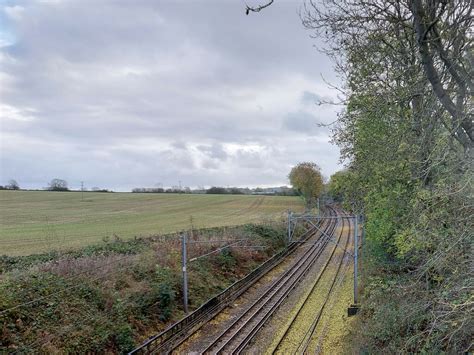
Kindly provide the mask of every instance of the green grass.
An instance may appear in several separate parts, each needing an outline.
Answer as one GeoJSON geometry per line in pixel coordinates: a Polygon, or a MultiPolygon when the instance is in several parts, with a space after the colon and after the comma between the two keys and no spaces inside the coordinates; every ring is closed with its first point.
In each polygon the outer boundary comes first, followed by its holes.
{"type": "Polygon", "coordinates": [[[71,192],[18,191],[0,191],[0,255],[25,255],[59,249],[75,248],[98,242],[116,235],[123,239],[174,232],[190,228],[192,223],[195,228],[200,228],[242,224],[261,220],[278,218],[284,214],[287,209],[301,210],[303,206],[300,199],[295,197],[231,195],[142,194],[122,193],[84,193],[84,201],[81,200],[81,193],[71,192]]]}

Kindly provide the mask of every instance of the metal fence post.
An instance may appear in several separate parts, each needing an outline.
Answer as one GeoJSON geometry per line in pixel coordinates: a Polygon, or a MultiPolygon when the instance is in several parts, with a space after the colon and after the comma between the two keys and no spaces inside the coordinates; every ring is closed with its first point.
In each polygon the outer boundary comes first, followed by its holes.
{"type": "Polygon", "coordinates": [[[357,305],[358,303],[358,216],[357,214],[354,218],[355,221],[354,226],[354,304],[357,305]]]}
{"type": "Polygon", "coordinates": [[[188,290],[187,269],[187,237],[186,233],[183,233],[181,237],[182,251],[182,262],[183,284],[183,304],[185,313],[188,314],[188,290]]]}

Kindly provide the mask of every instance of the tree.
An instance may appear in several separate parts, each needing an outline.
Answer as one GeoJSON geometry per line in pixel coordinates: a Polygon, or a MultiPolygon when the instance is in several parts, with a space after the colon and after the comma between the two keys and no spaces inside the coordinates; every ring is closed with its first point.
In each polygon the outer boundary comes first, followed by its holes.
{"type": "Polygon", "coordinates": [[[55,178],[54,180],[53,178],[49,184],[48,190],[53,191],[66,191],[70,190],[68,188],[67,181],[61,179],[55,178]]]}
{"type": "Polygon", "coordinates": [[[328,193],[336,202],[341,202],[345,199],[346,195],[346,190],[349,181],[348,176],[349,172],[344,170],[335,173],[331,176],[328,185],[328,193]]]}
{"type": "MultiPolygon", "coordinates": [[[[432,111],[438,110],[439,122],[466,150],[472,149],[474,141],[472,104],[470,104],[474,89],[473,80],[474,76],[473,37],[471,31],[474,22],[472,14],[472,0],[447,1],[398,0],[388,2],[383,0],[324,0],[324,6],[319,6],[317,2],[310,0],[306,5],[302,17],[304,25],[326,39],[328,46],[325,50],[336,62],[336,66],[344,76],[355,74],[348,64],[362,54],[365,60],[367,52],[358,53],[358,49],[373,50],[372,58],[376,59],[366,73],[372,76],[371,86],[376,85],[383,90],[383,86],[397,87],[401,85],[411,92],[405,92],[404,97],[410,101],[416,114],[420,115],[424,114],[424,96],[429,97],[432,111]]],[[[354,92],[350,78],[347,78],[348,91],[354,92]]]]}
{"type": "Polygon", "coordinates": [[[330,187],[353,211],[365,214],[364,302],[366,306],[358,328],[366,353],[400,352],[457,353],[469,352],[472,342],[472,317],[466,316],[473,313],[472,292],[472,168],[472,91],[473,67],[472,0],[446,1],[412,0],[324,0],[320,1],[308,0],[302,16],[304,25],[326,41],[325,51],[333,60],[343,79],[341,102],[345,107],[334,127],[333,140],[340,146],[347,173],[335,175],[330,187]]]}
{"type": "Polygon", "coordinates": [[[18,190],[20,189],[19,185],[17,181],[13,179],[11,179],[6,186],[6,189],[13,190],[18,190]]]}
{"type": "Polygon", "coordinates": [[[314,163],[310,162],[302,162],[292,168],[292,169],[288,176],[291,184],[305,200],[307,208],[311,208],[314,204],[316,200],[320,195],[323,188],[323,179],[318,165],[314,163]]]}
{"type": "Polygon", "coordinates": [[[456,1],[433,1],[411,0],[409,10],[413,17],[413,25],[416,35],[416,41],[422,65],[426,76],[436,97],[444,109],[451,116],[447,127],[455,138],[463,145],[465,149],[474,148],[473,114],[472,109],[468,109],[468,103],[474,93],[473,44],[472,29],[474,25],[472,13],[473,7],[472,0],[456,1]]]}

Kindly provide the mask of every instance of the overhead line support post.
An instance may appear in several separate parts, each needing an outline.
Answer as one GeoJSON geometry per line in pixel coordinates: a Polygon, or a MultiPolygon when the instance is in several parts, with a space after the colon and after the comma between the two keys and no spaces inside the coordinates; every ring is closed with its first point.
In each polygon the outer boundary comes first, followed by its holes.
{"type": "Polygon", "coordinates": [[[348,309],[348,315],[351,316],[357,314],[359,308],[358,299],[358,236],[358,222],[359,216],[355,214],[354,219],[354,255],[353,259],[354,263],[354,274],[353,272],[354,280],[354,285],[353,293],[354,303],[348,309]]]}
{"type": "Polygon", "coordinates": [[[354,304],[358,304],[358,215],[356,215],[354,219],[355,220],[354,227],[354,304]]]}
{"type": "Polygon", "coordinates": [[[288,244],[292,243],[291,242],[291,232],[292,234],[291,225],[292,213],[289,209],[288,212],[288,244]]]}
{"type": "Polygon", "coordinates": [[[361,248],[364,248],[365,238],[365,218],[363,214],[361,216],[362,230],[360,238],[360,242],[361,248]]]}
{"type": "Polygon", "coordinates": [[[187,269],[187,235],[186,233],[182,233],[181,237],[182,251],[182,265],[183,287],[183,307],[186,315],[187,313],[188,315],[188,290],[187,269]]]}

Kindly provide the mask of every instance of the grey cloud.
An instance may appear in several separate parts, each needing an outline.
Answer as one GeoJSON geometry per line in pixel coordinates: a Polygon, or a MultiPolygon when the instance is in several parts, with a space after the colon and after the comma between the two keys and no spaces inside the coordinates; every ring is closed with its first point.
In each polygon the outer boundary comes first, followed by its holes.
{"type": "Polygon", "coordinates": [[[176,141],[172,143],[171,146],[176,149],[181,150],[187,150],[187,146],[186,143],[185,143],[181,141],[176,141]]]}
{"type": "Polygon", "coordinates": [[[201,145],[197,147],[199,150],[211,158],[219,160],[226,160],[228,157],[228,155],[221,144],[215,143],[214,145],[208,146],[201,145]]]}
{"type": "Polygon", "coordinates": [[[321,96],[309,91],[304,91],[301,96],[301,102],[304,104],[314,104],[321,100],[321,96]]]}
{"type": "Polygon", "coordinates": [[[239,150],[236,155],[235,159],[238,163],[238,165],[246,168],[257,169],[265,165],[263,159],[262,154],[258,152],[252,151],[239,150]]]}
{"type": "Polygon", "coordinates": [[[32,187],[42,187],[46,178],[60,176],[72,180],[89,180],[92,184],[126,190],[139,184],[150,185],[157,181],[174,185],[179,178],[189,185],[249,185],[285,183],[288,168],[302,157],[316,156],[321,149],[329,149],[328,163],[322,164],[330,175],[337,167],[338,152],[326,140],[309,147],[301,146],[302,136],[329,134],[316,128],[315,117],[327,123],[335,118],[335,112],[309,104],[316,96],[325,97],[332,94],[320,78],[320,71],[331,80],[335,78],[328,60],[313,48],[314,42],[304,30],[296,13],[298,3],[278,2],[256,16],[245,16],[242,1],[155,2],[146,1],[120,2],[34,2],[26,1],[6,1],[0,9],[0,19],[6,28],[0,38],[14,38],[12,45],[0,40],[0,106],[8,108],[2,112],[1,141],[1,180],[16,179],[32,187]],[[259,145],[263,150],[251,152],[250,145],[259,145]],[[224,149],[226,145],[237,146],[233,153],[224,149]],[[19,6],[12,12],[8,7],[19,6]]]}
{"type": "Polygon", "coordinates": [[[322,95],[322,96],[310,91],[304,91],[301,96],[301,100],[302,104],[309,106],[319,105],[328,103],[334,101],[331,97],[326,95],[322,95]]]}
{"type": "Polygon", "coordinates": [[[322,97],[312,92],[308,91],[304,91],[301,98],[301,102],[304,104],[316,104],[322,100],[322,97]]]}
{"type": "Polygon", "coordinates": [[[214,170],[219,168],[219,163],[214,160],[209,159],[205,159],[202,164],[202,167],[206,169],[210,169],[214,170]]]}
{"type": "Polygon", "coordinates": [[[302,111],[287,114],[283,121],[283,126],[287,129],[292,131],[297,132],[308,134],[314,134],[318,131],[317,121],[316,117],[312,114],[302,111]]]}

